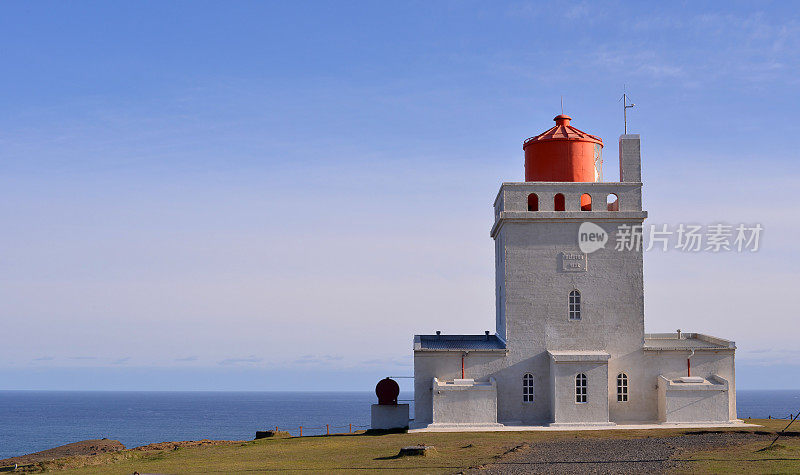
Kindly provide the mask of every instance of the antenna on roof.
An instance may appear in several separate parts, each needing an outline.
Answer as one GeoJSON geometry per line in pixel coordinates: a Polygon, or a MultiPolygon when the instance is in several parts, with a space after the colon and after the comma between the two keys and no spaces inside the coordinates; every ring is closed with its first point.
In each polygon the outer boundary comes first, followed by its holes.
{"type": "Polygon", "coordinates": [[[561,112],[562,116],[564,114],[563,103],[563,95],[561,95],[561,112]]]}
{"type": "Polygon", "coordinates": [[[633,103],[628,104],[629,97],[627,95],[626,91],[626,87],[627,86],[623,85],[623,94],[619,101],[623,101],[624,111],[624,134],[627,134],[627,109],[635,107],[635,104],[633,103]]]}

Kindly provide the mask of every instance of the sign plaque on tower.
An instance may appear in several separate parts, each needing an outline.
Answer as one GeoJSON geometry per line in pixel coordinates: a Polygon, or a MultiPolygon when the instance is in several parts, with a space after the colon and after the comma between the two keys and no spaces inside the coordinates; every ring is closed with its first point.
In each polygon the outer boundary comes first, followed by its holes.
{"type": "Polygon", "coordinates": [[[562,272],[587,272],[588,258],[586,254],[581,252],[571,252],[563,251],[559,253],[560,268],[562,272]]]}

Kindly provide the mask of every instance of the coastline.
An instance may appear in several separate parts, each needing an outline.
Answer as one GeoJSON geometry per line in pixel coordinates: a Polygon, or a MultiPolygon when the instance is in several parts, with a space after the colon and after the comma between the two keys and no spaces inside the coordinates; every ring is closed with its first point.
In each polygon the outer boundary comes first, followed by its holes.
{"type": "MultiPolygon", "coordinates": [[[[415,433],[371,434],[363,433],[325,436],[281,437],[243,441],[217,441],[211,440],[167,442],[126,449],[117,441],[98,439],[74,444],[71,454],[59,455],[68,445],[29,455],[20,468],[27,472],[69,470],[73,473],[178,473],[199,471],[246,472],[259,471],[312,471],[325,472],[351,470],[356,468],[382,471],[415,470],[431,473],[451,473],[455,471],[470,473],[572,473],[575,469],[660,472],[673,470],[698,472],[734,470],[759,473],[800,471],[800,430],[787,431],[776,445],[766,448],[787,422],[786,420],[752,420],[758,427],[693,430],[668,428],[624,431],[509,432],[415,433]],[[404,457],[397,454],[402,446],[419,444],[435,448],[425,457],[404,457]],[[76,452],[82,447],[87,453],[76,452]],[[104,451],[99,443],[107,444],[104,451]]],[[[0,470],[8,471],[10,467],[0,464],[0,470]]]]}

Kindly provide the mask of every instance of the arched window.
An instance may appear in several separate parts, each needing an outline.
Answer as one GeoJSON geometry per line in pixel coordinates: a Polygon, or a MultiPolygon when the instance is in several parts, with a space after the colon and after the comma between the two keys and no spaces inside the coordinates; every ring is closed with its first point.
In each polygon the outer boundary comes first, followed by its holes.
{"type": "Polygon", "coordinates": [[[534,402],[534,379],[532,373],[525,373],[523,377],[523,402],[530,403],[534,402]]]}
{"type": "Polygon", "coordinates": [[[628,376],[624,373],[619,373],[617,376],[617,402],[628,402],[628,376]]]}
{"type": "Polygon", "coordinates": [[[619,211],[619,204],[618,197],[615,193],[611,193],[607,195],[607,210],[610,211],[619,211]]]}
{"type": "Polygon", "coordinates": [[[576,403],[587,403],[587,379],[585,374],[581,373],[576,375],[575,382],[575,391],[576,403]]]}
{"type": "Polygon", "coordinates": [[[536,193],[532,193],[528,195],[528,211],[539,211],[538,196],[536,193]]]}
{"type": "Polygon", "coordinates": [[[586,193],[583,193],[580,199],[580,209],[583,211],[591,211],[592,209],[592,198],[590,194],[586,193]]]}
{"type": "Polygon", "coordinates": [[[569,320],[581,320],[581,293],[577,290],[572,290],[569,294],[569,320]]]}
{"type": "Polygon", "coordinates": [[[565,198],[563,194],[561,193],[557,193],[554,197],[554,211],[565,211],[565,198]]]}

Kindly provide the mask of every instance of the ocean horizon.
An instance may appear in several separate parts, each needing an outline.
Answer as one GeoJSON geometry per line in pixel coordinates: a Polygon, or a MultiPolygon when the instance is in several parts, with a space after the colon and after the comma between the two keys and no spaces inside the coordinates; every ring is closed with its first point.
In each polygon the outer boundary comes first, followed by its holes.
{"type": "MultiPolygon", "coordinates": [[[[0,459],[26,454],[81,440],[102,438],[117,439],[129,448],[163,441],[208,439],[231,440],[251,440],[257,430],[280,429],[299,436],[299,427],[303,425],[303,435],[343,432],[367,428],[370,422],[370,405],[377,402],[374,391],[345,392],[311,391],[234,391],[44,391],[2,390],[0,394],[0,459]]],[[[800,411],[800,390],[738,390],[737,395],[738,418],[783,418],[800,411]]],[[[409,392],[401,392],[400,400],[409,400],[414,396],[409,392]]]]}

